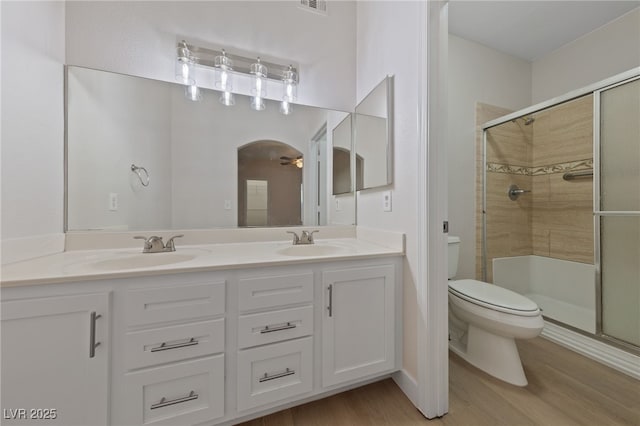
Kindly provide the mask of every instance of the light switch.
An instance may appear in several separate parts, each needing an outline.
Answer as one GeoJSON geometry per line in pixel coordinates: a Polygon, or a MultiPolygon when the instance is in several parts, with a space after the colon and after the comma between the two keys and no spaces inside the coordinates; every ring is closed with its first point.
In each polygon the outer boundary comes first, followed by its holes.
{"type": "Polygon", "coordinates": [[[224,200],[224,209],[227,210],[231,210],[231,200],[224,200]]]}
{"type": "Polygon", "coordinates": [[[337,198],[335,200],[335,209],[336,211],[340,211],[342,210],[340,200],[341,199],[337,198]]]}
{"type": "Polygon", "coordinates": [[[391,191],[386,191],[382,193],[383,197],[383,211],[387,212],[391,212],[392,210],[392,200],[391,191]]]}

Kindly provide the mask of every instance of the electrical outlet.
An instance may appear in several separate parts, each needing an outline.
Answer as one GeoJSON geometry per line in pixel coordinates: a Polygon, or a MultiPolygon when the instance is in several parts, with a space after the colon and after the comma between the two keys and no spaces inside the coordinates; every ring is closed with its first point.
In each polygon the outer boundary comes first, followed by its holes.
{"type": "Polygon", "coordinates": [[[392,210],[392,200],[391,191],[386,191],[382,193],[383,197],[383,211],[387,212],[391,212],[392,210]]]}
{"type": "Polygon", "coordinates": [[[231,210],[231,200],[224,200],[224,209],[227,210],[231,210]]]}
{"type": "Polygon", "coordinates": [[[118,194],[116,193],[110,193],[109,196],[109,210],[112,211],[117,211],[118,209],[118,194]]]}

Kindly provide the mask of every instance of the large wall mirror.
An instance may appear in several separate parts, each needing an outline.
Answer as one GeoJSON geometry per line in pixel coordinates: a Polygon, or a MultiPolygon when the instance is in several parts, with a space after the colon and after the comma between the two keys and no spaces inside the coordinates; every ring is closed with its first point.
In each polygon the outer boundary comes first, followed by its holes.
{"type": "MultiPolygon", "coordinates": [[[[197,102],[187,99],[183,85],[78,67],[67,67],[66,152],[66,230],[118,230],[185,229],[229,227],[355,224],[355,200],[338,205],[332,198],[333,129],[350,113],[294,104],[291,115],[280,114],[278,102],[267,100],[264,111],[252,111],[249,97],[237,95],[235,105],[228,107],[218,103],[219,92],[200,88],[203,98],[197,102]]],[[[339,141],[341,145],[351,147],[351,139],[339,141]]]]}
{"type": "Polygon", "coordinates": [[[356,107],[353,119],[354,125],[354,142],[356,154],[354,159],[357,190],[373,188],[393,184],[393,76],[389,75],[377,85],[356,107]]]}

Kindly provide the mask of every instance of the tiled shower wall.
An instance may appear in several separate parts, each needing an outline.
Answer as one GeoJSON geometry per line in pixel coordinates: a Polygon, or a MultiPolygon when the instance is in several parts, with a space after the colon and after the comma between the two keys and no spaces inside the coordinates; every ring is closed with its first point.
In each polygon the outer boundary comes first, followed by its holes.
{"type": "MultiPolygon", "coordinates": [[[[486,196],[487,244],[487,259],[532,254],[586,263],[593,263],[593,181],[590,177],[568,181],[562,178],[564,172],[591,169],[593,165],[593,98],[589,95],[533,114],[535,121],[527,126],[522,118],[489,129],[487,133],[487,192],[486,196]],[[514,202],[508,198],[507,191],[511,183],[533,192],[523,194],[514,202]]],[[[481,124],[509,113],[511,111],[479,103],[476,110],[476,121],[478,126],[477,151],[477,208],[476,277],[482,279],[482,133],[481,124]]],[[[487,264],[487,281],[492,282],[492,270],[490,260],[487,264]]]]}

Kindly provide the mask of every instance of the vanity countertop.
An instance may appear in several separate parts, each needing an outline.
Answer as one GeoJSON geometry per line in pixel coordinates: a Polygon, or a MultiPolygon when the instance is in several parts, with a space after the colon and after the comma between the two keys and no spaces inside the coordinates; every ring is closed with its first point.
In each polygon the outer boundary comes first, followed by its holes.
{"type": "Polygon", "coordinates": [[[3,265],[1,273],[1,287],[7,287],[74,282],[89,280],[123,278],[189,272],[197,272],[234,269],[263,266],[280,266],[314,262],[374,258],[404,254],[404,249],[388,247],[357,238],[337,238],[322,240],[318,239],[314,245],[302,246],[293,246],[291,242],[277,241],[210,244],[183,246],[177,245],[175,253],[151,253],[143,254],[140,249],[72,250],[14,263],[3,265]]]}

